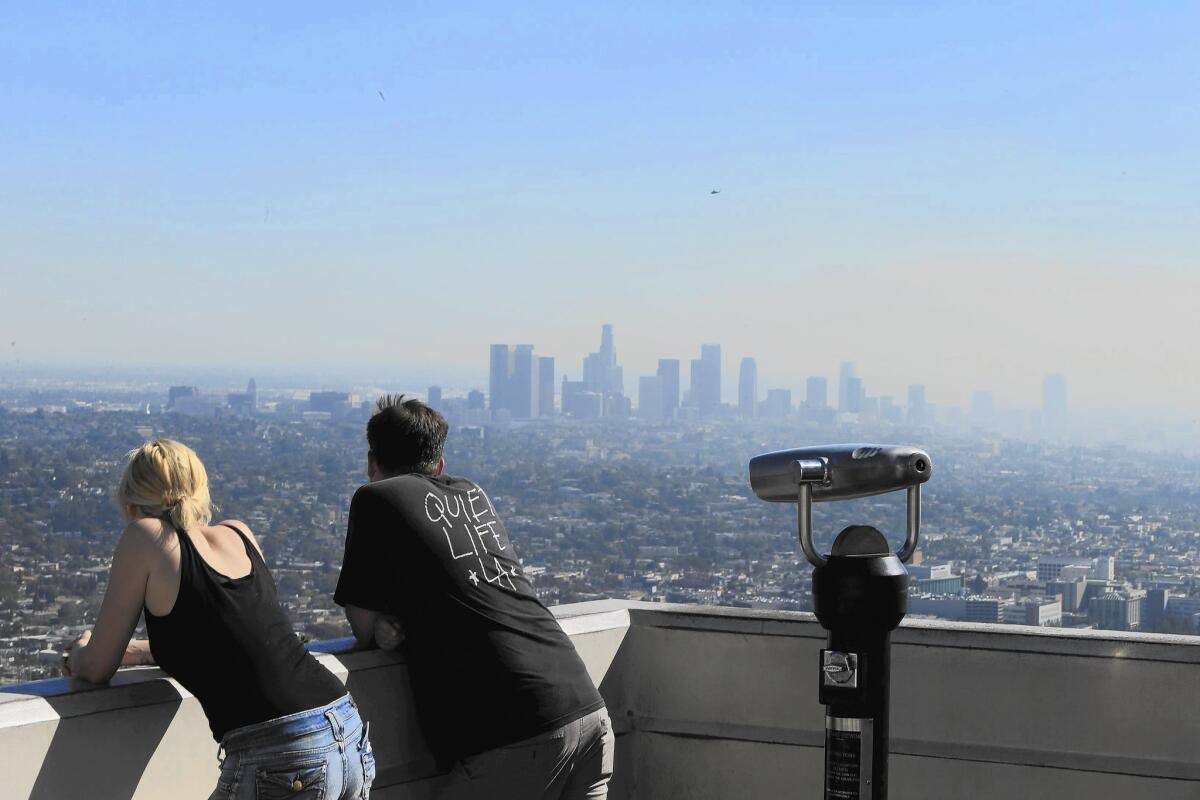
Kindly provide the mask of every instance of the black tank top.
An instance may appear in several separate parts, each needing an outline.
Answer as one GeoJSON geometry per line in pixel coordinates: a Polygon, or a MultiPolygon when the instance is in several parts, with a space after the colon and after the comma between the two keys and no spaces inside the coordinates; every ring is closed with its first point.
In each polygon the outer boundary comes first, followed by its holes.
{"type": "Polygon", "coordinates": [[[151,651],[157,664],[197,698],[207,716],[214,738],[219,742],[229,730],[326,705],[346,694],[342,683],[306,651],[277,600],[275,585],[259,552],[236,526],[228,525],[241,538],[252,567],[245,577],[229,578],[216,571],[200,556],[187,534],[176,529],[180,550],[180,582],[178,595],[171,612],[161,618],[144,609],[151,651]]]}

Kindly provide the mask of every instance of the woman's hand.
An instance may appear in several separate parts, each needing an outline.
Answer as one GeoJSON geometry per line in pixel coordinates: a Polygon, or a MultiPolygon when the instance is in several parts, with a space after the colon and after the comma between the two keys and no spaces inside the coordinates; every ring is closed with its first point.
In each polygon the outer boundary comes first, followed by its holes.
{"type": "Polygon", "coordinates": [[[92,631],[89,629],[81,633],[79,637],[67,647],[63,654],[62,671],[64,675],[69,677],[73,676],[72,667],[72,660],[77,659],[82,651],[85,650],[91,639],[92,631]]]}

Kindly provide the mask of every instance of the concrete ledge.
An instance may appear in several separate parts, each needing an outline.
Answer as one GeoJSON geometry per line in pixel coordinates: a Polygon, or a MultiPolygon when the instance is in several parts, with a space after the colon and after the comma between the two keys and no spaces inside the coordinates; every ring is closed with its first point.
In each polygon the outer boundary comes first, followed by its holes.
{"type": "MultiPolygon", "coordinates": [[[[198,702],[175,681],[156,668],[121,669],[110,684],[100,687],[76,680],[58,679],[0,687],[0,773],[6,777],[3,797],[54,800],[65,798],[167,798],[182,800],[207,798],[218,777],[217,748],[198,702]]],[[[319,661],[342,681],[358,701],[362,715],[370,723],[377,763],[374,797],[430,798],[438,778],[433,758],[423,740],[413,707],[407,667],[397,654],[378,650],[354,651],[352,638],[311,644],[319,661]]],[[[603,681],[629,626],[629,615],[622,605],[591,605],[556,610],[597,682],[603,681]]]]}

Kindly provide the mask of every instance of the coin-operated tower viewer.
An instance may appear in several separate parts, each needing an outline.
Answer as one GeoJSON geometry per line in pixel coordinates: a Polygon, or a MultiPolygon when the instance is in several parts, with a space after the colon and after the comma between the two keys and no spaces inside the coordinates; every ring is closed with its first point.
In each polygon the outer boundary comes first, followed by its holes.
{"type": "Polygon", "coordinates": [[[818,678],[820,702],[826,706],[826,730],[824,796],[826,800],[887,800],[890,674],[890,635],[907,612],[908,575],[904,566],[916,549],[920,524],[920,486],[930,478],[933,469],[928,453],[910,446],[843,444],[801,448],[758,455],[749,464],[751,486],[759,498],[770,502],[797,502],[800,548],[813,567],[813,608],[821,625],[829,632],[827,647],[821,650],[818,678]],[[884,534],[872,526],[853,525],[838,533],[828,554],[818,553],[812,541],[812,503],[860,498],[899,490],[907,490],[907,530],[904,544],[893,553],[884,534]]]}

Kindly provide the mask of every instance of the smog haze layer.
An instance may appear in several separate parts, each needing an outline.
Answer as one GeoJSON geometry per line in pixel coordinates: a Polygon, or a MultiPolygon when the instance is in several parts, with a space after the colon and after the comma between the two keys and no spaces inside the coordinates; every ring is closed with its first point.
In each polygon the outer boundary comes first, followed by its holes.
{"type": "Polygon", "coordinates": [[[702,342],[720,342],[729,374],[743,354],[757,357],[762,384],[801,387],[806,374],[836,376],[838,361],[853,360],[873,393],[902,395],[908,383],[923,383],[938,402],[965,406],[975,389],[991,389],[998,403],[1036,407],[1046,372],[1069,376],[1072,409],[1192,411],[1200,400],[1192,318],[1200,287],[1195,190],[1200,181],[1200,53],[1193,45],[1200,9],[1021,4],[994,8],[799,8],[790,3],[718,8],[676,3],[604,8],[514,3],[501,16],[484,4],[437,8],[358,7],[352,12],[297,4],[212,8],[26,9],[0,31],[0,90],[7,99],[0,167],[0,293],[1,379],[34,362],[260,365],[484,374],[489,342],[532,342],[570,375],[596,343],[599,323],[613,322],[629,385],[664,357],[695,358],[702,342]]]}

